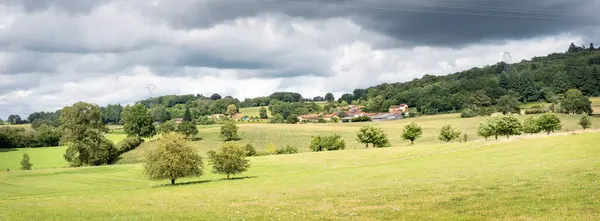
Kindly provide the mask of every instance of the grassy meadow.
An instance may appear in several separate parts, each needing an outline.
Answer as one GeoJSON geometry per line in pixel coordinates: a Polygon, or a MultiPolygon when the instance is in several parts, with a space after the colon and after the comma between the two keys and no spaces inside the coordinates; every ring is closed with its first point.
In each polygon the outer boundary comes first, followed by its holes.
{"type": "Polygon", "coordinates": [[[414,146],[400,146],[378,149],[353,149],[343,151],[252,157],[250,170],[234,180],[223,180],[223,175],[213,175],[207,166],[203,177],[178,180],[181,185],[169,186],[167,181],[149,181],[143,177],[141,165],[135,164],[77,168],[37,169],[30,171],[15,171],[0,173],[0,220],[267,220],[500,220],[593,220],[600,217],[600,147],[598,143],[600,133],[580,134],[496,141],[442,144],[425,139],[414,146]]]}

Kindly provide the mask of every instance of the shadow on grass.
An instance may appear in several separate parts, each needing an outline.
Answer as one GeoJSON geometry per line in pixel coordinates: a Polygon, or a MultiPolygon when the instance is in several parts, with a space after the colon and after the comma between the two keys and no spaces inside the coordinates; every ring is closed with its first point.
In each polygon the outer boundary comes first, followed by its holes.
{"type": "Polygon", "coordinates": [[[191,185],[208,183],[216,181],[228,181],[239,180],[255,178],[259,177],[257,176],[246,176],[244,177],[234,177],[229,179],[225,178],[214,180],[205,180],[193,181],[183,182],[172,184],[164,184],[158,185],[151,187],[154,188],[169,187],[180,186],[191,185]]]}
{"type": "Polygon", "coordinates": [[[17,149],[11,148],[0,148],[0,152],[6,152],[17,151],[17,149]]]}

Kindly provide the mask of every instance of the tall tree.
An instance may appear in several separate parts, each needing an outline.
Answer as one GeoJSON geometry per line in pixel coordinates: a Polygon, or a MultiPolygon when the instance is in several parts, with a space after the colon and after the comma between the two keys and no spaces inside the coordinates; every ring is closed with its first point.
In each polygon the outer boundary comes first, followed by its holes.
{"type": "Polygon", "coordinates": [[[139,103],[132,106],[126,106],[123,112],[122,120],[124,124],[124,132],[131,136],[147,137],[151,137],[156,134],[156,130],[153,124],[154,122],[152,117],[145,105],[139,103]]]}
{"type": "Polygon", "coordinates": [[[9,115],[8,119],[7,117],[7,122],[11,124],[21,124],[22,122],[22,120],[20,116],[18,115],[9,115]]]}
{"type": "Polygon", "coordinates": [[[325,100],[326,101],[330,103],[334,103],[333,102],[335,99],[334,95],[331,93],[327,93],[324,98],[325,100]]]}
{"type": "Polygon", "coordinates": [[[259,111],[259,115],[261,119],[267,119],[268,117],[267,111],[265,107],[263,106],[264,107],[260,107],[259,111]]]}
{"type": "Polygon", "coordinates": [[[218,152],[212,150],[208,152],[209,161],[213,169],[213,173],[226,174],[228,180],[231,175],[239,174],[247,170],[250,166],[249,160],[246,158],[247,152],[244,147],[235,144],[230,142],[225,142],[222,146],[218,152]]]}
{"type": "Polygon", "coordinates": [[[210,99],[213,100],[218,100],[222,98],[221,95],[220,95],[216,93],[212,94],[214,95],[211,95],[210,99]]]}
{"type": "Polygon", "coordinates": [[[585,96],[584,96],[582,92],[576,89],[570,89],[565,93],[565,97],[561,103],[561,105],[563,109],[566,113],[581,114],[586,113],[586,114],[590,114],[594,111],[593,110],[591,106],[591,102],[589,98],[585,96]]]}
{"type": "Polygon", "coordinates": [[[162,105],[154,105],[150,108],[150,112],[152,117],[154,121],[157,121],[163,123],[169,121],[171,118],[169,112],[168,112],[166,107],[162,105]]]}
{"type": "Polygon", "coordinates": [[[118,152],[115,146],[112,142],[105,138],[104,134],[109,131],[102,121],[102,114],[98,105],[81,102],[78,102],[71,106],[64,108],[61,112],[60,118],[63,135],[62,134],[63,143],[67,143],[68,147],[64,156],[67,161],[73,166],[92,165],[101,165],[111,163],[117,156],[118,152]]]}
{"type": "Polygon", "coordinates": [[[192,116],[190,112],[190,108],[186,106],[185,113],[184,111],[183,121],[187,122],[191,122],[192,120],[192,116]]]}
{"type": "Polygon", "coordinates": [[[203,173],[203,165],[202,158],[198,154],[184,138],[182,135],[175,133],[167,133],[157,141],[157,148],[148,152],[144,164],[144,174],[153,180],[160,180],[169,179],[171,184],[175,184],[176,179],[193,176],[201,176],[203,173]]]}
{"type": "Polygon", "coordinates": [[[514,113],[519,114],[520,112],[519,102],[517,98],[512,96],[507,95],[503,96],[502,96],[498,102],[498,107],[502,113],[506,115],[507,114],[514,113]]]}

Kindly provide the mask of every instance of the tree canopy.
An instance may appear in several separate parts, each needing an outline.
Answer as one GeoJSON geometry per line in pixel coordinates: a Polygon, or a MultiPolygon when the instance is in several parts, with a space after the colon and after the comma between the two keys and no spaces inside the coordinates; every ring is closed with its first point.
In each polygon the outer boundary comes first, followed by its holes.
{"type": "Polygon", "coordinates": [[[157,141],[157,148],[148,152],[145,159],[144,166],[144,172],[151,180],[160,180],[169,179],[171,184],[175,184],[176,179],[194,176],[201,176],[203,173],[203,164],[202,159],[183,137],[182,135],[175,133],[167,133],[157,141]]]}
{"type": "Polygon", "coordinates": [[[218,152],[212,150],[208,152],[209,159],[209,163],[211,164],[213,169],[213,173],[226,174],[228,180],[232,174],[233,175],[238,174],[246,171],[250,166],[249,160],[245,158],[248,153],[247,150],[243,147],[230,142],[225,142],[221,147],[218,152]]]}
{"type": "Polygon", "coordinates": [[[124,132],[131,136],[147,137],[151,137],[156,134],[156,130],[153,124],[154,121],[149,110],[142,104],[136,104],[132,106],[126,106],[123,111],[122,120],[124,124],[124,132]]]}

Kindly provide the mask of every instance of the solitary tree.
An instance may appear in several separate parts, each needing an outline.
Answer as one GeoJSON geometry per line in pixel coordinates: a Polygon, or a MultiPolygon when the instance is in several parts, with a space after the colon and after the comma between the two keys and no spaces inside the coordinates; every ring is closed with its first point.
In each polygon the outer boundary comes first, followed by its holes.
{"type": "Polygon", "coordinates": [[[192,120],[192,118],[191,113],[189,107],[186,106],[185,113],[184,111],[183,121],[186,122],[191,122],[192,120]]]}
{"type": "Polygon", "coordinates": [[[68,147],[64,156],[71,166],[94,165],[99,165],[111,163],[115,159],[118,152],[114,144],[103,135],[109,131],[102,121],[102,116],[99,106],[82,102],[78,102],[71,106],[65,108],[61,111],[60,120],[63,133],[62,137],[63,143],[66,143],[68,147]]]}
{"type": "Polygon", "coordinates": [[[581,127],[585,130],[591,127],[592,124],[588,116],[586,115],[584,115],[580,118],[579,122],[578,122],[581,127]]]}
{"type": "Polygon", "coordinates": [[[520,112],[519,102],[517,98],[513,97],[514,96],[504,95],[506,96],[502,96],[498,102],[498,106],[503,114],[505,115],[510,113],[514,113],[519,114],[520,112]]]}
{"type": "Polygon", "coordinates": [[[237,112],[237,108],[235,104],[231,104],[227,106],[226,115],[231,116],[229,117],[233,117],[237,112]]]}
{"type": "Polygon", "coordinates": [[[122,120],[124,124],[124,132],[131,136],[147,137],[151,137],[155,135],[156,131],[154,125],[153,126],[154,121],[150,113],[146,107],[142,104],[136,104],[132,106],[126,106],[123,111],[122,115],[122,120]]]}
{"type": "Polygon", "coordinates": [[[238,132],[238,128],[235,123],[231,122],[228,122],[221,126],[220,133],[224,140],[226,141],[230,141],[238,139],[237,132],[238,132]]]}
{"type": "Polygon", "coordinates": [[[381,128],[377,128],[370,126],[365,126],[361,128],[357,134],[357,140],[361,143],[365,144],[365,145],[367,149],[369,144],[373,144],[373,147],[385,147],[390,146],[390,144],[386,134],[385,134],[381,128]]]}
{"type": "Polygon", "coordinates": [[[412,146],[414,143],[414,141],[422,135],[422,128],[415,123],[413,122],[411,122],[411,123],[405,126],[403,130],[402,138],[405,140],[410,140],[412,146]]]}
{"type": "Polygon", "coordinates": [[[445,142],[449,142],[459,137],[461,133],[459,129],[454,128],[450,125],[449,124],[442,126],[442,127],[440,131],[440,136],[439,134],[438,139],[445,142]]]}
{"type": "Polygon", "coordinates": [[[328,103],[333,103],[333,102],[335,99],[334,95],[331,93],[327,93],[324,98],[328,103]]]}
{"type": "Polygon", "coordinates": [[[489,137],[496,135],[496,140],[497,138],[496,132],[494,126],[495,122],[491,119],[485,122],[481,123],[480,124],[477,130],[478,135],[479,135],[485,138],[486,142],[489,137]]]}
{"type": "Polygon", "coordinates": [[[222,146],[218,152],[212,150],[208,152],[209,161],[213,169],[212,173],[226,174],[228,180],[231,175],[239,174],[247,170],[250,166],[249,160],[246,159],[247,152],[245,148],[229,142],[225,142],[222,146]]]}
{"type": "Polygon", "coordinates": [[[538,120],[532,117],[531,117],[524,119],[523,124],[522,131],[525,133],[532,134],[536,134],[541,132],[541,129],[538,124],[538,120]]]}
{"type": "Polygon", "coordinates": [[[34,165],[30,163],[30,159],[28,154],[24,152],[23,157],[21,161],[21,168],[19,169],[24,170],[32,170],[32,165],[34,165]]]}
{"type": "Polygon", "coordinates": [[[537,121],[537,125],[541,131],[545,131],[547,134],[551,134],[550,133],[561,129],[561,122],[559,118],[556,115],[552,114],[544,114],[538,118],[537,121]]]}
{"type": "Polygon", "coordinates": [[[260,107],[259,111],[259,115],[261,119],[267,119],[268,117],[267,111],[265,107],[263,106],[264,107],[260,107]]]}
{"type": "Polygon", "coordinates": [[[563,109],[566,113],[583,114],[583,113],[590,114],[594,111],[591,107],[591,102],[589,98],[585,96],[584,96],[582,92],[576,89],[570,89],[565,93],[565,97],[561,103],[561,105],[563,109]]]}
{"type": "Polygon", "coordinates": [[[147,153],[144,165],[144,172],[151,180],[158,180],[171,179],[171,184],[175,184],[176,179],[193,176],[199,176],[203,174],[203,165],[202,158],[196,152],[187,142],[182,135],[175,133],[167,133],[157,141],[157,148],[148,152],[147,153]]]}
{"type": "Polygon", "coordinates": [[[183,121],[178,125],[177,130],[180,133],[184,135],[188,138],[192,137],[198,134],[199,131],[194,123],[189,121],[183,121]]]}
{"type": "Polygon", "coordinates": [[[495,120],[495,135],[500,135],[505,136],[508,138],[513,135],[520,135],[521,127],[522,126],[517,117],[513,115],[504,115],[495,120]]]}

